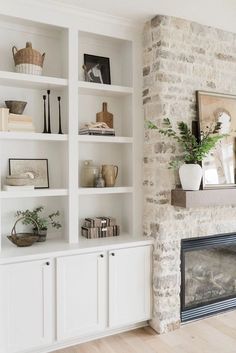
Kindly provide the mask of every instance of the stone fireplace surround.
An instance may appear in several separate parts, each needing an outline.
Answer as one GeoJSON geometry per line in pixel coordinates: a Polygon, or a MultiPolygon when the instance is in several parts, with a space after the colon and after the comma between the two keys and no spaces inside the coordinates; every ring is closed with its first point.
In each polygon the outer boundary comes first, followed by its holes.
{"type": "MultiPolygon", "coordinates": [[[[151,120],[160,126],[163,117],[169,117],[175,127],[176,122],[182,120],[190,124],[192,120],[196,118],[196,101],[195,94],[196,90],[203,90],[226,93],[236,94],[236,34],[181,19],[158,15],[146,24],[144,29],[143,52],[143,78],[144,82],[143,93],[143,99],[145,119],[151,120]]],[[[180,325],[180,285],[181,281],[180,266],[180,257],[181,239],[236,232],[236,206],[210,207],[195,209],[176,208],[170,205],[170,193],[176,184],[176,172],[168,169],[168,163],[178,152],[174,142],[162,137],[154,130],[146,130],[144,146],[144,234],[155,237],[153,290],[154,296],[154,310],[151,325],[157,332],[162,333],[177,329],[180,325]]]]}

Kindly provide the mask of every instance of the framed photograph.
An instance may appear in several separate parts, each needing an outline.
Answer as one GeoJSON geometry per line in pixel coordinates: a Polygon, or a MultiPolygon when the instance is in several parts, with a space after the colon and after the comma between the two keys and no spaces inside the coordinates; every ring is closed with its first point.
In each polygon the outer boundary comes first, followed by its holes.
{"type": "Polygon", "coordinates": [[[31,185],[34,185],[35,189],[38,189],[49,188],[49,181],[48,164],[48,160],[46,159],[9,159],[9,175],[16,175],[25,173],[29,172],[33,174],[34,178],[31,182],[30,180],[31,185]]]}
{"type": "Polygon", "coordinates": [[[199,135],[201,130],[205,130],[207,127],[212,126],[217,122],[221,122],[220,134],[226,134],[228,135],[218,142],[216,146],[202,162],[203,174],[203,181],[202,186],[204,189],[215,188],[223,188],[236,187],[236,160],[235,156],[236,138],[236,96],[202,91],[197,91],[198,112],[199,124],[199,135]]]}
{"type": "Polygon", "coordinates": [[[98,83],[107,84],[111,84],[110,69],[110,59],[106,57],[94,56],[95,55],[84,54],[84,67],[83,65],[85,76],[85,81],[98,83]]]}

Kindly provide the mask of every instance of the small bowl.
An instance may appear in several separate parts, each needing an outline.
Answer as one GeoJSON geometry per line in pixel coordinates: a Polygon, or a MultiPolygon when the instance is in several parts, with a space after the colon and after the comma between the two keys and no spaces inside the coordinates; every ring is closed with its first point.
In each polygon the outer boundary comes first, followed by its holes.
{"type": "Polygon", "coordinates": [[[30,181],[29,177],[27,177],[19,175],[11,175],[6,177],[6,184],[10,186],[22,186],[29,185],[29,179],[30,181]]]}
{"type": "Polygon", "coordinates": [[[6,106],[11,114],[19,114],[19,115],[23,114],[25,108],[27,104],[27,102],[21,101],[12,100],[9,100],[5,101],[6,106]]]}

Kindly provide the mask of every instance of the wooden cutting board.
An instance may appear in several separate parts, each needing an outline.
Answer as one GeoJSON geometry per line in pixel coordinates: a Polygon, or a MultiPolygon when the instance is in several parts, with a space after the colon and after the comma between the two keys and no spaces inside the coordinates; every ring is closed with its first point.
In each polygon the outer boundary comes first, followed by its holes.
{"type": "Polygon", "coordinates": [[[102,112],[97,113],[96,116],[96,122],[104,122],[111,128],[113,128],[113,114],[109,112],[108,112],[107,108],[107,104],[105,101],[103,104],[102,112]]]}

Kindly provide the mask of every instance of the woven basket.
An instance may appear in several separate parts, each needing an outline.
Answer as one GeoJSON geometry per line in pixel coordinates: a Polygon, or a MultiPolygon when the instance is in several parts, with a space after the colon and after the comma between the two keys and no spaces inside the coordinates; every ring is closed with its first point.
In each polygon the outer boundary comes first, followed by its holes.
{"type": "Polygon", "coordinates": [[[29,217],[22,217],[18,219],[17,220],[14,225],[11,232],[11,235],[6,237],[12,242],[12,243],[19,247],[25,247],[30,246],[37,241],[38,241],[39,237],[37,234],[37,233],[16,233],[16,227],[17,223],[23,219],[28,219],[32,221],[30,222],[33,222],[37,230],[37,232],[39,232],[38,224],[37,223],[33,218],[29,217]]]}
{"type": "Polygon", "coordinates": [[[12,47],[12,51],[15,64],[16,72],[28,74],[41,75],[45,56],[45,53],[41,54],[39,52],[32,48],[32,43],[28,42],[26,44],[26,48],[21,49],[19,50],[14,46],[12,47]]]}

